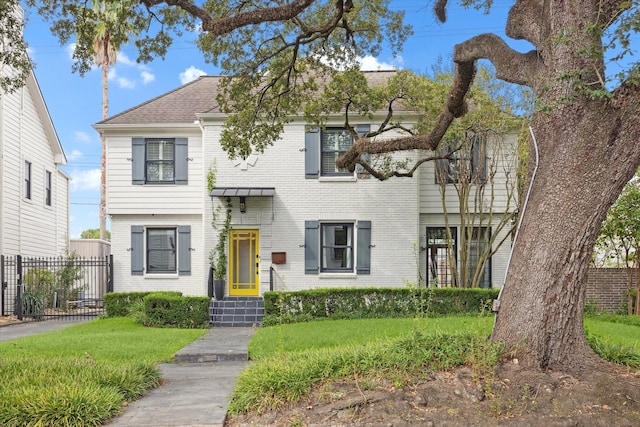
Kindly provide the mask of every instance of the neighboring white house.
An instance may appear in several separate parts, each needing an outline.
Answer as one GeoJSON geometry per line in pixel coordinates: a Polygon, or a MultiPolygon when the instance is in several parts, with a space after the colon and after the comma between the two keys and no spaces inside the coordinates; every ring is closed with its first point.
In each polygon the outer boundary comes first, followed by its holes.
{"type": "MultiPolygon", "coordinates": [[[[301,118],[287,125],[279,141],[263,154],[253,154],[243,159],[229,160],[219,143],[224,116],[218,109],[216,100],[218,77],[206,76],[94,125],[107,141],[107,208],[112,224],[112,252],[114,256],[114,291],[176,290],[191,295],[207,295],[210,250],[217,244],[218,232],[211,224],[222,222],[228,203],[232,213],[228,248],[227,296],[257,296],[269,290],[295,290],[332,287],[400,287],[417,280],[417,270],[426,279],[431,271],[442,286],[447,281],[436,272],[448,266],[446,250],[442,250],[442,228],[446,225],[434,161],[424,164],[413,179],[392,179],[382,182],[360,173],[345,173],[335,168],[335,159],[353,142],[341,128],[338,119],[321,130],[309,126],[301,118]],[[212,192],[207,190],[207,172],[215,167],[216,183],[212,192]]],[[[492,258],[483,282],[485,286],[500,287],[503,281],[510,246],[508,241],[492,258]]],[[[449,207],[448,223],[456,233],[452,239],[457,241],[462,230],[458,207],[449,207]]],[[[489,142],[483,157],[496,159],[491,148],[496,142],[513,147],[515,136],[505,140],[489,142]]],[[[357,131],[366,131],[373,123],[360,121],[357,131]]],[[[369,75],[381,80],[393,72],[377,72],[369,75]]],[[[505,205],[504,195],[497,189],[497,205],[505,205]]]]}
{"type": "Polygon", "coordinates": [[[45,256],[56,256],[63,255],[67,247],[69,228],[69,177],[60,170],[60,166],[66,164],[66,158],[51,119],[34,74],[30,72],[25,85],[11,94],[0,93],[0,253],[4,255],[45,256]]]}

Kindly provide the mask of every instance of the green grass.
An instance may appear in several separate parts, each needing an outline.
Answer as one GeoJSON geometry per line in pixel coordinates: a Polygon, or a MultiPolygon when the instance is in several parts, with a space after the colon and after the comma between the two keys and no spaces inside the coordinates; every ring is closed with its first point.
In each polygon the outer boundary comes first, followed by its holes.
{"type": "MultiPolygon", "coordinates": [[[[418,319],[395,318],[388,319],[333,320],[273,326],[258,329],[249,344],[250,357],[255,361],[241,376],[233,393],[230,408],[230,413],[259,412],[297,401],[310,391],[314,384],[333,379],[348,377],[362,378],[369,376],[401,377],[405,375],[423,375],[431,370],[447,369],[464,364],[470,366],[477,376],[490,377],[497,362],[501,348],[487,340],[493,324],[493,317],[449,317],[418,319]]],[[[638,328],[633,320],[614,319],[618,324],[592,317],[584,320],[590,344],[600,356],[612,362],[640,368],[640,353],[638,328]]]]}
{"type": "Polygon", "coordinates": [[[589,344],[598,355],[604,359],[617,364],[625,365],[631,368],[640,368],[640,321],[640,317],[636,316],[621,316],[608,315],[604,316],[590,316],[585,319],[585,329],[588,339],[589,344]]]}
{"type": "Polygon", "coordinates": [[[233,393],[229,410],[231,413],[260,412],[297,400],[309,392],[314,383],[345,377],[373,377],[381,375],[402,378],[410,374],[425,375],[434,370],[447,369],[467,363],[480,376],[490,373],[497,362],[501,347],[487,340],[493,321],[493,317],[443,317],[441,318],[417,319],[396,318],[388,319],[335,320],[292,324],[262,328],[255,332],[249,346],[250,355],[254,362],[242,374],[233,393]]]}
{"type": "Polygon", "coordinates": [[[31,336],[0,344],[0,354],[7,355],[41,355],[46,357],[69,356],[76,356],[83,357],[87,355],[96,360],[102,360],[119,363],[134,360],[141,362],[150,362],[169,361],[174,353],[205,333],[205,330],[192,330],[165,328],[146,328],[135,323],[131,318],[122,318],[102,319],[76,325],[51,333],[31,336]]]}
{"type": "Polygon", "coordinates": [[[462,316],[421,319],[401,318],[377,319],[329,320],[291,324],[261,328],[256,331],[249,344],[249,352],[251,360],[258,360],[284,353],[289,353],[317,349],[327,349],[368,343],[374,341],[392,339],[406,334],[414,329],[418,329],[430,332],[452,333],[460,331],[472,332],[486,336],[490,334],[493,323],[493,317],[468,317],[462,316]]]}
{"type": "Polygon", "coordinates": [[[162,361],[168,361],[177,350],[204,334],[206,330],[190,330],[145,328],[126,318],[109,318],[71,326],[63,330],[0,343],[0,425],[5,426],[98,426],[119,413],[124,402],[137,399],[159,383],[160,373],[155,363],[162,361]]]}

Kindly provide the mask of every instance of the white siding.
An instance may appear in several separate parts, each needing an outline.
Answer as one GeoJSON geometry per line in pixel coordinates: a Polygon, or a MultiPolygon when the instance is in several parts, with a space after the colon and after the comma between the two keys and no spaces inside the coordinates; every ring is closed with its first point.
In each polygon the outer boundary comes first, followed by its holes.
{"type": "MultiPolygon", "coordinates": [[[[516,174],[517,162],[517,134],[510,134],[500,138],[490,138],[487,142],[487,169],[495,171],[492,184],[491,180],[485,185],[483,201],[484,202],[483,211],[486,212],[490,209],[496,212],[501,212],[506,209],[511,210],[515,209],[515,201],[517,196],[514,192],[512,198],[508,197],[509,191],[513,191],[517,178],[516,174]]],[[[441,186],[436,183],[436,162],[425,162],[422,168],[422,177],[420,181],[420,212],[424,214],[437,214],[443,212],[441,186]]],[[[445,190],[445,197],[447,212],[456,213],[460,212],[458,197],[453,184],[447,184],[445,190]]],[[[472,186],[472,197],[477,186],[472,186]]]]}
{"type": "Polygon", "coordinates": [[[111,242],[114,261],[114,275],[113,280],[115,292],[171,291],[179,291],[186,295],[207,295],[207,286],[203,252],[203,237],[202,218],[198,215],[141,215],[137,216],[125,215],[117,215],[112,217],[112,238],[111,242]],[[191,254],[191,275],[168,274],[148,274],[139,276],[131,275],[131,225],[174,227],[191,225],[191,247],[196,249],[191,254]]]}
{"type": "Polygon", "coordinates": [[[51,132],[49,118],[39,93],[33,93],[38,88],[34,80],[11,95],[2,95],[2,175],[2,212],[0,230],[2,237],[2,244],[0,248],[5,255],[20,254],[28,256],[52,256],[64,254],[68,235],[68,178],[58,170],[56,160],[59,155],[53,148],[59,142],[51,140],[51,132]],[[30,161],[32,166],[31,187],[31,199],[26,198],[24,192],[24,161],[30,161]],[[45,171],[52,172],[52,206],[45,206],[45,171]]]}
{"type": "Polygon", "coordinates": [[[107,209],[109,215],[152,214],[201,214],[203,207],[202,191],[203,179],[202,150],[201,134],[198,125],[191,129],[151,130],[143,133],[107,135],[107,174],[108,178],[107,209]],[[188,137],[188,184],[184,185],[165,184],[159,185],[132,185],[132,137],[152,138],[157,137],[188,137]]]}

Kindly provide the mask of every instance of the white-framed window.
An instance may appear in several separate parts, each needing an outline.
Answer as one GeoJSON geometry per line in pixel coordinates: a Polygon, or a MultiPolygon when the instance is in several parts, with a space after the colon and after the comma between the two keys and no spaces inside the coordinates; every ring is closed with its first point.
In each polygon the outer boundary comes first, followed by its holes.
{"type": "Polygon", "coordinates": [[[174,139],[146,139],[145,175],[147,183],[173,183],[175,180],[174,171],[175,173],[175,156],[174,139]]]}
{"type": "Polygon", "coordinates": [[[343,273],[370,274],[371,264],[371,247],[372,249],[371,221],[323,221],[311,220],[305,222],[305,274],[332,273],[343,273]]]}
{"type": "Polygon", "coordinates": [[[320,239],[321,257],[320,272],[354,272],[354,223],[320,223],[320,239]]]}
{"type": "MultiPolygon", "coordinates": [[[[436,161],[435,176],[436,184],[453,184],[461,182],[467,182],[475,184],[485,184],[487,179],[487,167],[486,138],[475,134],[468,142],[463,144],[462,147],[454,147],[458,149],[451,154],[449,158],[436,161]]],[[[451,152],[454,148],[448,145],[442,150],[446,153],[451,152]]]]}
{"type": "Polygon", "coordinates": [[[128,160],[132,160],[132,184],[136,185],[155,184],[172,184],[185,185],[188,181],[188,138],[132,138],[132,157],[128,160]]]}
{"type": "Polygon", "coordinates": [[[153,226],[131,225],[131,246],[129,250],[131,254],[131,275],[137,275],[170,274],[191,275],[191,227],[187,225],[179,226],[153,226]]]}
{"type": "Polygon", "coordinates": [[[147,273],[175,273],[177,264],[177,251],[176,228],[147,228],[146,255],[146,269],[147,273]]]}
{"type": "Polygon", "coordinates": [[[320,174],[323,176],[352,175],[348,170],[338,168],[335,161],[341,156],[346,153],[353,144],[353,137],[345,128],[328,128],[321,130],[321,167],[320,174]]]}
{"type": "Polygon", "coordinates": [[[32,198],[32,163],[28,161],[24,161],[24,196],[27,200],[32,198]]]}
{"type": "MultiPolygon", "coordinates": [[[[343,127],[329,127],[325,128],[313,127],[307,127],[305,134],[305,178],[310,179],[317,179],[323,177],[336,177],[340,180],[344,177],[349,177],[368,178],[369,176],[360,165],[356,165],[355,173],[336,167],[336,160],[348,151],[354,143],[354,138],[353,134],[343,127]]],[[[370,129],[370,125],[366,124],[357,124],[354,129],[358,137],[362,137],[369,133],[370,129]]]]}
{"type": "Polygon", "coordinates": [[[51,206],[52,204],[52,172],[47,170],[45,172],[45,205],[47,206],[51,206]]]}

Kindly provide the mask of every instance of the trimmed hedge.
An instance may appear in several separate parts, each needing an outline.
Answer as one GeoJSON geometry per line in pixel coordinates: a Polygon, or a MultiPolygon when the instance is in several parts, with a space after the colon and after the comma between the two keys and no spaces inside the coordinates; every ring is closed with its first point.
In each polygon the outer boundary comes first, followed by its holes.
{"type": "Polygon", "coordinates": [[[153,293],[148,295],[144,298],[145,318],[145,326],[163,327],[167,327],[187,329],[204,329],[209,328],[209,308],[210,298],[206,297],[190,297],[174,295],[169,295],[166,293],[153,293]]]}
{"type": "MultiPolygon", "coordinates": [[[[108,293],[104,295],[106,317],[128,317],[131,311],[131,307],[142,302],[146,296],[152,293],[158,293],[156,292],[129,292],[125,293],[108,293]]],[[[167,291],[162,293],[166,295],[182,296],[182,293],[178,291],[167,291]]]]}
{"type": "Polygon", "coordinates": [[[267,292],[263,295],[265,303],[265,317],[262,322],[263,326],[276,324],[325,319],[375,318],[395,317],[433,316],[479,314],[490,309],[493,300],[497,298],[499,290],[495,289],[461,288],[422,288],[418,289],[400,288],[331,288],[292,292],[267,292]]]}

